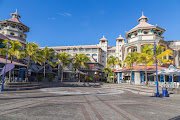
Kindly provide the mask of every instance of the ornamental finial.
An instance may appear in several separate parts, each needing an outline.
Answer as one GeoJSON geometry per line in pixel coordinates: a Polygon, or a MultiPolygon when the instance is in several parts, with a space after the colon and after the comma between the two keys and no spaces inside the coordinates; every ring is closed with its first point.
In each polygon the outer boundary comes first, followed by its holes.
{"type": "Polygon", "coordinates": [[[16,12],[17,14],[17,10],[16,8],[16,12]]]}
{"type": "Polygon", "coordinates": [[[144,16],[143,10],[142,12],[142,16],[144,16]]]}

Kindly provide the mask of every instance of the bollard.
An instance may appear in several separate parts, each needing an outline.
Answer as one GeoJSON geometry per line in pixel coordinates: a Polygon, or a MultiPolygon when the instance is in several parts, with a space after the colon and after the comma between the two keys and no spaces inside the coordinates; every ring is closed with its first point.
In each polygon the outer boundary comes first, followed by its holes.
{"type": "Polygon", "coordinates": [[[162,90],[162,97],[168,97],[168,92],[166,87],[163,87],[162,90]]]}

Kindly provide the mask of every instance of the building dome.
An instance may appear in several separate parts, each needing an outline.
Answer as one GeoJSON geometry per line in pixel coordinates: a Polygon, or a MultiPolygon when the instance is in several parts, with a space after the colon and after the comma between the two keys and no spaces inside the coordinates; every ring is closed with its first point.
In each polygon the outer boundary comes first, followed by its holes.
{"type": "Polygon", "coordinates": [[[142,15],[138,20],[138,22],[147,22],[148,20],[149,19],[145,16],[144,15],[142,11],[142,15]]]}
{"type": "Polygon", "coordinates": [[[124,39],[120,34],[119,37],[115,40],[120,40],[124,39]]]}
{"type": "Polygon", "coordinates": [[[102,40],[106,40],[107,42],[107,40],[103,34],[103,38],[99,39],[102,40]]]}

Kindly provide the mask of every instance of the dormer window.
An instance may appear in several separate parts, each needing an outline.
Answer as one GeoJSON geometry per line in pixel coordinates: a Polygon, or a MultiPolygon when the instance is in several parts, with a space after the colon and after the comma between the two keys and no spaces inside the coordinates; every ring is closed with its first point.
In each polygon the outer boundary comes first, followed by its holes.
{"type": "Polygon", "coordinates": [[[148,34],[148,31],[144,31],[144,34],[148,34]]]}

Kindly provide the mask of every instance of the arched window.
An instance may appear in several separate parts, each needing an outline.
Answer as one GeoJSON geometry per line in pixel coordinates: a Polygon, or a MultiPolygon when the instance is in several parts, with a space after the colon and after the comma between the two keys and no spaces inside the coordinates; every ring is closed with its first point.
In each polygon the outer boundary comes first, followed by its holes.
{"type": "Polygon", "coordinates": [[[97,55],[97,54],[93,54],[92,57],[98,56],[97,55]]]}
{"type": "Polygon", "coordinates": [[[86,54],[86,56],[90,57],[90,54],[86,54]]]}
{"type": "Polygon", "coordinates": [[[23,38],[23,35],[20,35],[21,38],[23,38]]]}
{"type": "Polygon", "coordinates": [[[11,31],[10,35],[14,35],[13,31],[12,33],[11,31]]]}

